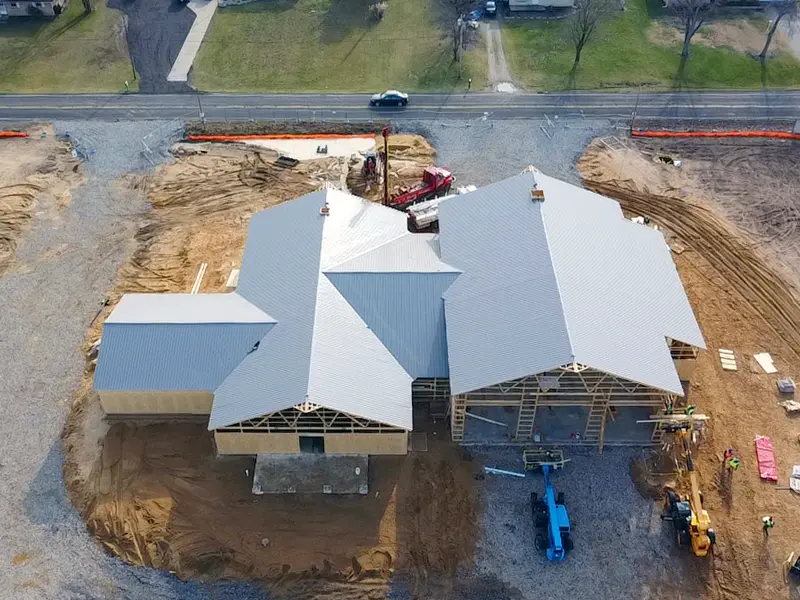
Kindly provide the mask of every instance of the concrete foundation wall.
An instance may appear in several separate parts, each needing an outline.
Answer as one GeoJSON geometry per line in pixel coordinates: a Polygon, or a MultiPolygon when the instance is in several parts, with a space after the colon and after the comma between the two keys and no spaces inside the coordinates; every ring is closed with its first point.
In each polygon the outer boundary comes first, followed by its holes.
{"type": "Polygon", "coordinates": [[[140,414],[144,415],[163,414],[197,414],[208,415],[211,411],[213,400],[213,394],[205,391],[120,391],[100,390],[98,394],[104,411],[108,414],[113,415],[119,414],[130,415],[140,414]]]}
{"type": "Polygon", "coordinates": [[[255,455],[261,453],[270,453],[287,454],[300,452],[299,435],[292,433],[241,433],[219,432],[214,431],[214,435],[218,454],[223,455],[229,454],[248,455],[255,455]]]}
{"type": "Polygon", "coordinates": [[[325,452],[329,454],[360,454],[383,455],[403,455],[407,453],[408,437],[407,431],[400,433],[366,434],[325,434],[325,452]]]}

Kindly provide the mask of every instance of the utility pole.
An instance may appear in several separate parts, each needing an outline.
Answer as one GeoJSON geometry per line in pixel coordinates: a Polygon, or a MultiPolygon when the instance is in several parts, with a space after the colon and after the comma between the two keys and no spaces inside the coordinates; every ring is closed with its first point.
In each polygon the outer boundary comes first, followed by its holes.
{"type": "Polygon", "coordinates": [[[384,192],[383,203],[385,206],[389,206],[389,164],[388,145],[389,127],[384,127],[382,131],[384,142],[384,163],[383,167],[384,171],[384,192]]]}
{"type": "Polygon", "coordinates": [[[204,112],[202,106],[199,92],[197,92],[196,95],[198,103],[199,109],[199,116],[202,123],[205,123],[205,119],[204,112]]]}

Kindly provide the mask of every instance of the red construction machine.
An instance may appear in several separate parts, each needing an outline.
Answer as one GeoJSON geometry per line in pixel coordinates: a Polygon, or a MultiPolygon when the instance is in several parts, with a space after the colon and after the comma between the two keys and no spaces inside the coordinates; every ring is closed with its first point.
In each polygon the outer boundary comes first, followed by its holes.
{"type": "Polygon", "coordinates": [[[405,210],[410,206],[416,203],[436,197],[443,196],[449,193],[455,178],[450,171],[437,167],[428,167],[424,169],[422,182],[412,188],[401,187],[396,194],[392,195],[389,199],[389,205],[394,208],[400,210],[405,210]]]}

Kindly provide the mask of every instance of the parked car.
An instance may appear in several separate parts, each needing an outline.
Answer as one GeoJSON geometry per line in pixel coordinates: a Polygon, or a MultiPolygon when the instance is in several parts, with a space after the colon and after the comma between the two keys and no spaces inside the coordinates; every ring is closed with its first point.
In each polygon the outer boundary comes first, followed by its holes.
{"type": "Polygon", "coordinates": [[[496,11],[497,9],[495,0],[487,0],[485,7],[485,12],[488,17],[492,17],[496,15],[496,11]]]}
{"type": "Polygon", "coordinates": [[[403,106],[407,105],[409,98],[408,94],[395,90],[389,90],[381,94],[375,94],[370,98],[369,105],[372,106],[403,106]]]}

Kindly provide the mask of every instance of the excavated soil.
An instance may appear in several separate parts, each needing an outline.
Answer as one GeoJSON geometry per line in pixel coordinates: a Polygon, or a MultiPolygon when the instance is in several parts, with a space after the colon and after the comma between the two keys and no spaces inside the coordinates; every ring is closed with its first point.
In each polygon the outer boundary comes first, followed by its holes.
{"type": "Polygon", "coordinates": [[[15,263],[18,241],[22,233],[27,229],[34,214],[39,213],[55,220],[61,217],[61,211],[71,200],[70,190],[80,184],[83,180],[80,163],[71,153],[72,149],[68,142],[57,139],[51,126],[32,126],[26,130],[30,138],[5,138],[0,141],[0,276],[15,263]]]}
{"type": "MultiPolygon", "coordinates": [[[[370,458],[370,493],[367,497],[301,496],[255,496],[250,492],[253,458],[215,458],[211,435],[201,423],[149,424],[107,423],[92,385],[93,362],[89,361],[64,431],[65,479],[70,498],[103,548],[131,563],[172,571],[182,578],[234,578],[262,580],[279,598],[367,599],[385,597],[387,579],[398,569],[418,583],[419,597],[438,574],[450,575],[471,560],[476,532],[476,505],[472,485],[472,466],[456,446],[430,439],[429,452],[401,457],[370,458]]],[[[141,217],[133,252],[87,337],[86,348],[101,335],[101,323],[124,292],[188,292],[203,261],[208,265],[200,292],[222,292],[230,270],[240,264],[249,218],[254,212],[319,188],[327,182],[339,187],[360,173],[360,160],[329,158],[301,162],[287,170],[274,164],[277,153],[235,145],[179,144],[172,149],[176,159],[150,176],[131,176],[118,183],[145,193],[153,209],[141,217]]],[[[433,150],[425,141],[412,135],[391,138],[392,172],[412,172],[415,178],[434,160],[433,150]]]]}
{"type": "MultiPolygon", "coordinates": [[[[779,403],[774,376],[765,374],[751,357],[756,352],[770,351],[780,375],[797,376],[800,371],[800,309],[794,289],[780,277],[788,263],[772,260],[781,244],[792,242],[765,232],[794,227],[781,218],[750,224],[755,232],[744,232],[724,215],[738,202],[750,201],[769,214],[768,198],[782,188],[782,178],[772,159],[785,152],[781,164],[797,160],[797,149],[783,145],[760,152],[746,147],[686,144],[670,146],[684,160],[682,169],[658,162],[631,142],[613,148],[595,140],[578,164],[585,186],[619,200],[627,214],[649,216],[666,231],[682,279],[709,348],[700,354],[689,394],[690,402],[711,418],[705,440],[696,450],[696,462],[707,505],[719,541],[713,558],[699,559],[687,552],[675,565],[710,600],[758,600],[789,597],[781,565],[791,551],[796,551],[796,524],[800,518],[800,499],[759,479],[754,447],[755,435],[770,435],[775,449],[781,481],[785,486],[793,464],[800,464],[800,422],[788,418],[779,403]],[[712,173],[732,157],[747,155],[747,168],[726,170],[727,182],[704,186],[699,173],[712,173]],[[743,466],[729,478],[722,468],[722,454],[726,447],[735,447],[743,466]],[[731,373],[721,369],[717,352],[720,347],[735,351],[739,370],[731,373]],[[772,515],[777,524],[767,540],[761,530],[761,515],[772,515]],[[771,242],[757,243],[762,234],[771,242]]],[[[632,467],[635,478],[642,481],[641,465],[632,467]]],[[[648,494],[647,484],[639,487],[648,494]]]]}

